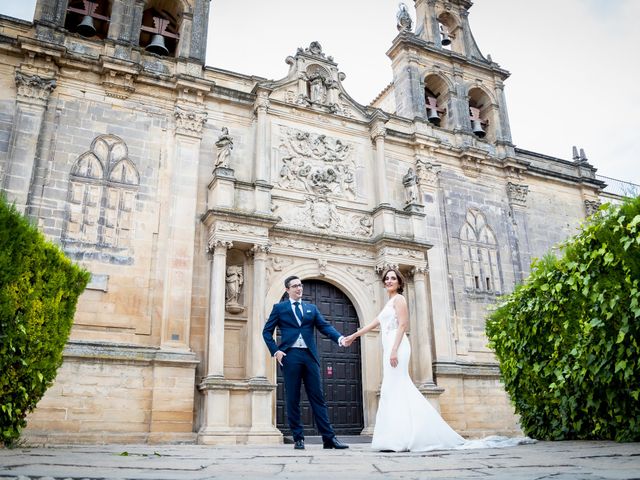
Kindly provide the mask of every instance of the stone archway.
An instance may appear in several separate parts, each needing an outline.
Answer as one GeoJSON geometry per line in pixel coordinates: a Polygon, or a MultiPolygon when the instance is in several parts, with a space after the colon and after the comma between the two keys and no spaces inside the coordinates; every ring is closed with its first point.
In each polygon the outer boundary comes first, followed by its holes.
{"type": "MultiPolygon", "coordinates": [[[[359,435],[364,427],[362,390],[362,380],[360,342],[356,342],[349,348],[338,347],[334,342],[318,333],[316,339],[321,359],[321,372],[323,379],[323,387],[329,411],[329,416],[337,435],[359,435]]],[[[339,331],[345,334],[355,331],[359,326],[358,316],[352,303],[346,295],[335,286],[321,280],[304,280],[304,290],[303,301],[314,303],[326,319],[339,331]]],[[[286,436],[291,434],[285,417],[284,388],[280,370],[278,368],[277,383],[277,426],[286,436]]],[[[319,435],[314,425],[311,410],[303,388],[301,405],[302,417],[306,435],[319,435]]]]}

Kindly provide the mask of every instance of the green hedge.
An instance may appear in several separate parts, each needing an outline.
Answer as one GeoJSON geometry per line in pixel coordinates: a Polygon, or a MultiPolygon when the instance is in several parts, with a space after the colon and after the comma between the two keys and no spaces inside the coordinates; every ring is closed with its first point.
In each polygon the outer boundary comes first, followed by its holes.
{"type": "Polygon", "coordinates": [[[499,360],[504,384],[521,419],[521,425],[527,435],[540,439],[614,439],[620,441],[640,441],[640,285],[640,196],[619,207],[606,207],[589,219],[578,234],[563,244],[561,259],[549,254],[532,265],[532,271],[527,281],[504,299],[489,317],[486,327],[490,347],[494,349],[499,360]]]}
{"type": "Polygon", "coordinates": [[[46,240],[41,233],[2,198],[0,198],[0,444],[10,445],[18,439],[22,428],[26,426],[26,415],[34,408],[54,379],[58,368],[62,362],[62,351],[69,335],[77,301],[89,280],[90,274],[74,265],[56,246],[46,240]]]}

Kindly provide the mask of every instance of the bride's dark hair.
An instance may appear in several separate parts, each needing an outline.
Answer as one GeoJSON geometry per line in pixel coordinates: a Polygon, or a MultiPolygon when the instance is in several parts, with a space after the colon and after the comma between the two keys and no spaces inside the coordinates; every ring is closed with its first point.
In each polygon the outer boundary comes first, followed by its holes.
{"type": "Polygon", "coordinates": [[[383,285],[384,285],[386,277],[389,272],[393,272],[395,273],[398,280],[398,287],[397,292],[401,294],[403,293],[405,282],[405,280],[403,276],[398,269],[397,269],[393,267],[388,267],[385,271],[382,277],[382,281],[383,285]]]}

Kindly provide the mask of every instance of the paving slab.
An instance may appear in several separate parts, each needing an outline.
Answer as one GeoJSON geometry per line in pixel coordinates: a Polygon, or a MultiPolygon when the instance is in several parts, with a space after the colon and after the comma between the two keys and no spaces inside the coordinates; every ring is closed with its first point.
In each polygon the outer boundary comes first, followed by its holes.
{"type": "Polygon", "coordinates": [[[304,451],[293,450],[292,445],[250,446],[152,445],[124,445],[25,447],[0,450],[0,480],[194,480],[217,479],[331,479],[366,480],[381,479],[450,479],[567,480],[640,480],[640,443],[626,443],[583,441],[539,442],[504,448],[488,448],[464,450],[446,450],[421,453],[393,453],[373,451],[367,443],[352,443],[348,450],[324,450],[320,444],[308,443],[304,451]]]}

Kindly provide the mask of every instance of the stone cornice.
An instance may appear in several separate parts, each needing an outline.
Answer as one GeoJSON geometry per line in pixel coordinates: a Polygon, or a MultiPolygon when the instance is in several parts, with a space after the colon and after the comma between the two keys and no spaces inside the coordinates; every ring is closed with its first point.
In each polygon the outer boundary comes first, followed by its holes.
{"type": "Polygon", "coordinates": [[[64,358],[68,360],[75,359],[92,359],[102,361],[109,361],[117,363],[162,364],[168,364],[178,366],[183,366],[193,368],[200,363],[195,353],[186,351],[164,350],[159,347],[152,347],[129,344],[102,342],[93,342],[77,341],[71,340],[66,345],[63,352],[64,358]]]}
{"type": "Polygon", "coordinates": [[[461,54],[440,48],[420,38],[413,33],[401,32],[393,41],[392,45],[386,53],[393,61],[403,48],[417,50],[427,51],[429,55],[439,57],[448,62],[454,61],[475,67],[479,69],[492,72],[502,80],[506,79],[511,75],[508,71],[499,67],[499,65],[493,62],[482,62],[472,58],[467,57],[461,54]]]}
{"type": "Polygon", "coordinates": [[[198,387],[199,391],[210,390],[241,391],[274,391],[278,386],[267,382],[257,382],[249,380],[248,381],[240,380],[232,380],[216,377],[204,377],[198,387]]]}
{"type": "Polygon", "coordinates": [[[499,378],[501,374],[500,373],[499,364],[495,363],[480,363],[444,362],[434,362],[433,366],[436,376],[441,375],[452,376],[475,377],[488,377],[499,378]]]}

